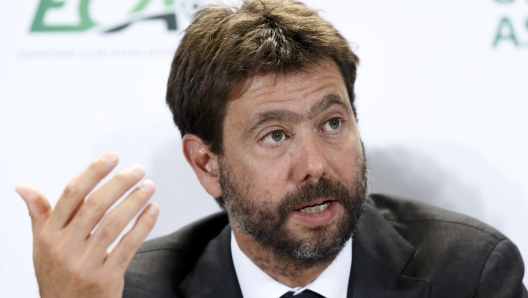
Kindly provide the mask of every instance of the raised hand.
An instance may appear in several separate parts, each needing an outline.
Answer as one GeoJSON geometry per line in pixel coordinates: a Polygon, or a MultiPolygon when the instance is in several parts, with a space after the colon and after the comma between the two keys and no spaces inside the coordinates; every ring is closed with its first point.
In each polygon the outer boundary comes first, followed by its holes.
{"type": "Polygon", "coordinates": [[[133,256],[154,225],[160,208],[154,203],[148,205],[138,218],[134,226],[120,241],[112,252],[108,254],[107,249],[132,219],[145,205],[156,189],[152,181],[146,180],[130,193],[126,199],[110,212],[105,217],[95,232],[91,232],[111,206],[133,186],[145,176],[145,170],[139,165],[132,166],[119,173],[108,182],[95,191],[92,190],[118,163],[118,155],[109,151],[93,162],[67,185],[54,210],[52,210],[48,201],[39,191],[26,184],[21,184],[16,187],[17,192],[27,204],[32,221],[33,241],[33,259],[40,292],[42,298],[53,297],[122,297],[125,272],[133,256]]]}

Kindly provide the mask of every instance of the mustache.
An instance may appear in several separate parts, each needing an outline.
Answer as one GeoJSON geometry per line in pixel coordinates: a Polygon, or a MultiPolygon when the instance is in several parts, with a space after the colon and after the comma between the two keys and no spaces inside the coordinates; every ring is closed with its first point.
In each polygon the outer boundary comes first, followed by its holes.
{"type": "Polygon", "coordinates": [[[309,203],[319,198],[329,198],[345,205],[351,200],[352,195],[350,192],[341,182],[322,177],[315,181],[308,182],[298,189],[286,195],[281,201],[277,209],[279,218],[281,223],[285,222],[291,212],[301,205],[309,203]]]}

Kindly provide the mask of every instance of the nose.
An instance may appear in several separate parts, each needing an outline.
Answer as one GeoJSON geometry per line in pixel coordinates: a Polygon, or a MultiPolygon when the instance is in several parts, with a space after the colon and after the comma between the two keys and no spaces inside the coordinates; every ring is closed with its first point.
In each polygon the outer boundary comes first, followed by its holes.
{"type": "Polygon", "coordinates": [[[314,132],[309,132],[297,135],[296,152],[292,155],[295,159],[294,164],[294,170],[293,172],[294,178],[298,183],[302,183],[311,180],[317,181],[318,179],[326,174],[327,168],[327,161],[325,157],[325,151],[324,144],[317,136],[314,132]]]}

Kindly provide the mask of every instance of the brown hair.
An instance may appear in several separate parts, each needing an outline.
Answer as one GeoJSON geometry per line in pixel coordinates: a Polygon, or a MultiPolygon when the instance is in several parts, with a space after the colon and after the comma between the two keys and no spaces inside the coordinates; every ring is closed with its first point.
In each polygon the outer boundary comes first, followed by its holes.
{"type": "Polygon", "coordinates": [[[242,84],[249,75],[257,73],[287,73],[301,69],[329,57],[337,64],[344,79],[353,111],[356,115],[354,103],[354,85],[358,60],[344,37],[328,22],[322,19],[315,10],[310,9],[300,2],[291,0],[246,0],[239,9],[220,4],[206,6],[196,13],[192,22],[186,30],[173,59],[167,87],[166,100],[173,114],[174,121],[180,130],[182,137],[188,133],[194,134],[201,138],[214,154],[223,154],[222,129],[227,103],[233,90],[242,84]]]}

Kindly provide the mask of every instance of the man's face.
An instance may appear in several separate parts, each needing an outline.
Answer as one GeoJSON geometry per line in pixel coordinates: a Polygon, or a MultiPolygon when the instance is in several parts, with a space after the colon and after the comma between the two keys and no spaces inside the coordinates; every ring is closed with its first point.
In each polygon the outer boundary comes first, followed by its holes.
{"type": "Polygon", "coordinates": [[[228,103],[223,130],[224,142],[224,153],[219,159],[220,182],[230,219],[241,231],[252,236],[259,244],[270,249],[275,253],[309,264],[327,259],[336,254],[350,237],[359,217],[366,190],[365,163],[362,145],[343,79],[335,63],[327,60],[300,71],[283,75],[272,74],[258,75],[249,78],[240,94],[228,103]]]}

